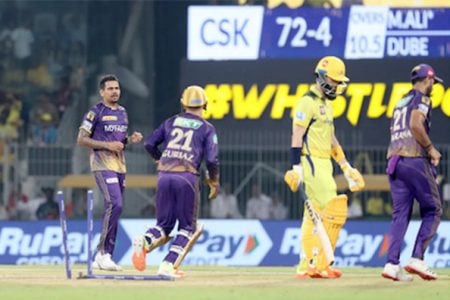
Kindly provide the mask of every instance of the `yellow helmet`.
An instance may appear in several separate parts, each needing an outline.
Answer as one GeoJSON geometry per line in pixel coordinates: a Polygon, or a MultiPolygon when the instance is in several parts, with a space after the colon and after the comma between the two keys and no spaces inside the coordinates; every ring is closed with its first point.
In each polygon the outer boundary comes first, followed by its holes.
{"type": "Polygon", "coordinates": [[[346,88],[349,78],[345,76],[346,69],[345,65],[343,61],[337,57],[333,56],[326,56],[321,59],[318,63],[315,70],[316,79],[320,86],[326,98],[332,100],[336,99],[337,95],[343,94],[346,88]],[[327,77],[338,83],[337,85],[327,81],[327,77]]]}
{"type": "Polygon", "coordinates": [[[181,100],[181,104],[185,107],[195,108],[197,107],[201,107],[205,108],[207,103],[207,98],[204,90],[201,86],[191,85],[193,86],[188,86],[183,92],[181,100]]]}
{"type": "Polygon", "coordinates": [[[340,58],[333,56],[326,56],[321,59],[318,63],[315,69],[315,74],[321,73],[325,73],[323,74],[337,82],[348,82],[349,78],[345,76],[346,70],[345,64],[340,58]]]}

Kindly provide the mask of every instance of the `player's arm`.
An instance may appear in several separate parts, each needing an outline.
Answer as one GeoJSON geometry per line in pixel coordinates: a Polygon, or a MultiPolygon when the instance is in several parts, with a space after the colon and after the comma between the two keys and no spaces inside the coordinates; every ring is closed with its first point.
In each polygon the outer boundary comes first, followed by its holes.
{"type": "Polygon", "coordinates": [[[136,144],[140,142],[143,138],[143,137],[142,133],[135,131],[131,134],[132,135],[127,136],[125,140],[125,144],[136,144]]]}
{"type": "Polygon", "coordinates": [[[94,110],[89,110],[84,117],[81,126],[79,127],[79,131],[78,135],[77,140],[78,145],[87,147],[93,149],[104,150],[108,150],[114,152],[119,152],[123,150],[124,146],[123,142],[117,141],[102,141],[96,140],[91,137],[93,132],[94,132],[97,125],[98,117],[98,113],[94,110]]]}
{"type": "Polygon", "coordinates": [[[80,127],[77,140],[78,145],[84,146],[93,149],[99,149],[108,150],[114,152],[119,152],[123,150],[124,146],[125,145],[121,142],[117,141],[106,142],[108,141],[101,141],[93,139],[90,137],[90,133],[85,129],[80,127]]]}
{"type": "Polygon", "coordinates": [[[411,113],[410,124],[410,129],[413,136],[416,140],[425,150],[430,158],[431,162],[434,166],[438,166],[441,156],[441,155],[437,149],[434,146],[432,142],[427,133],[424,125],[426,117],[422,111],[418,109],[414,109],[411,113]]]}
{"type": "Polygon", "coordinates": [[[301,164],[301,157],[303,142],[303,138],[306,132],[306,128],[305,127],[294,122],[293,124],[291,144],[291,155],[292,169],[288,170],[285,174],[284,179],[287,185],[288,185],[292,192],[296,192],[300,184],[303,180],[303,170],[301,164]]]}
{"type": "MultiPolygon", "coordinates": [[[[131,135],[127,135],[123,141],[124,145],[131,144],[136,144],[142,141],[143,137],[142,133],[137,131],[134,131],[131,135]]],[[[125,119],[128,120],[128,115],[125,111],[125,119]]]]}
{"type": "Polygon", "coordinates": [[[155,161],[159,161],[160,158],[162,154],[158,147],[164,140],[165,132],[165,122],[163,122],[160,126],[147,137],[144,141],[144,146],[146,150],[152,157],[155,161]]]}
{"type": "Polygon", "coordinates": [[[333,132],[331,144],[332,150],[332,156],[334,160],[335,160],[337,164],[342,165],[348,163],[342,148],[337,138],[333,132]]]}
{"type": "Polygon", "coordinates": [[[332,157],[339,165],[344,174],[349,186],[349,189],[353,192],[362,190],[365,186],[364,180],[360,172],[356,169],[352,167],[348,161],[340,144],[334,133],[333,132],[331,143],[332,148],[331,155],[332,157]]]}
{"type": "Polygon", "coordinates": [[[212,199],[216,198],[219,191],[220,186],[219,177],[219,170],[218,147],[218,140],[217,135],[213,127],[209,133],[206,138],[205,147],[205,162],[207,170],[207,174],[206,183],[210,188],[210,192],[208,198],[212,199]]]}

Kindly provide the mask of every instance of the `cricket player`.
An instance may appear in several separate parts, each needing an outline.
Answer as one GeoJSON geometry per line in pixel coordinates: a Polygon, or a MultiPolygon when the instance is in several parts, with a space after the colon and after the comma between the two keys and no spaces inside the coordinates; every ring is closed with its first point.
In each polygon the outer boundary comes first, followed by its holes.
{"type": "Polygon", "coordinates": [[[102,230],[93,267],[110,271],[120,271],[121,267],[112,260],[114,250],[119,218],[122,211],[126,169],[124,153],[124,148],[127,143],[139,143],[143,137],[141,133],[135,131],[131,136],[127,136],[128,120],[126,109],[118,104],[121,92],[118,79],[113,75],[106,75],[101,78],[99,85],[102,101],[91,108],[85,115],[79,130],[78,139],[78,144],[92,149],[90,156],[90,165],[98,187],[104,198],[104,208],[102,220],[102,230]]]}
{"type": "Polygon", "coordinates": [[[184,275],[177,268],[201,233],[201,227],[197,222],[197,218],[200,196],[200,163],[205,160],[208,173],[207,183],[210,188],[209,199],[216,198],[219,189],[218,154],[218,144],[216,132],[214,126],[202,118],[202,110],[206,109],[207,101],[205,91],[200,86],[189,86],[183,92],[181,101],[184,111],[166,120],[151,134],[146,138],[144,144],[146,149],[158,164],[158,178],[156,198],[156,214],[157,222],[155,226],[147,230],[145,234],[136,238],[133,243],[134,250],[132,261],[135,268],[141,271],[145,270],[146,264],[146,254],[155,248],[164,244],[170,240],[169,235],[178,220],[178,231],[168,253],[159,267],[158,274],[178,278],[184,275]],[[162,149],[157,148],[162,144],[162,149]]]}
{"type": "Polygon", "coordinates": [[[399,259],[402,245],[411,217],[414,199],[418,200],[422,222],[416,237],[411,259],[405,269],[409,273],[416,274],[426,280],[437,280],[437,275],[430,270],[424,261],[424,254],[437,229],[442,213],[442,203],[435,178],[437,174],[435,168],[439,163],[441,155],[434,146],[429,136],[432,104],[430,97],[434,83],[443,83],[442,79],[436,76],[432,67],[426,64],[419,64],[411,70],[411,80],[413,87],[397,104],[394,109],[390,128],[391,138],[387,156],[388,160],[387,172],[389,179],[393,204],[392,221],[389,234],[390,240],[387,263],[384,268],[382,276],[388,279],[406,281],[412,280],[411,276],[403,273],[399,263],[399,259]]]}
{"type": "MultiPolygon", "coordinates": [[[[316,83],[308,92],[297,101],[294,111],[292,141],[291,145],[292,169],[286,172],[285,181],[293,192],[297,191],[300,185],[304,182],[306,195],[321,218],[326,232],[331,243],[331,247],[334,252],[340,230],[346,221],[347,213],[347,195],[337,195],[337,187],[333,177],[332,158],[339,164],[348,182],[351,191],[358,191],[364,188],[365,184],[362,175],[349,164],[337,139],[334,132],[333,114],[331,101],[344,92],[348,79],[345,74],[346,69],[342,60],[333,56],[326,56],[319,61],[315,69],[316,83]]],[[[301,230],[301,251],[300,262],[296,271],[296,278],[337,278],[343,275],[340,271],[331,267],[330,263],[326,261],[320,241],[314,229],[313,223],[305,208],[301,230]]]]}

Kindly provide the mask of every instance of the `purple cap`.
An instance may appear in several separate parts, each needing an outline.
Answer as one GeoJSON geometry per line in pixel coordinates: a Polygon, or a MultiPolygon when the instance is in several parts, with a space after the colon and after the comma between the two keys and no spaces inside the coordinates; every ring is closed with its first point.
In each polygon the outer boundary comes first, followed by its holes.
{"type": "Polygon", "coordinates": [[[443,81],[441,78],[437,77],[434,70],[430,65],[426,64],[419,64],[412,69],[411,74],[411,81],[414,81],[418,79],[430,78],[434,78],[435,82],[443,83],[443,81]]]}

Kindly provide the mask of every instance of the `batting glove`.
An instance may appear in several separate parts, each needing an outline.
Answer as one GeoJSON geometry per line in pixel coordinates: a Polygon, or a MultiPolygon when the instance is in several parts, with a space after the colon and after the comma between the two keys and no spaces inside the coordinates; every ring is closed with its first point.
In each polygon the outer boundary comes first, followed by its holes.
{"type": "Polygon", "coordinates": [[[219,190],[219,186],[220,188],[219,182],[208,178],[205,181],[205,183],[209,186],[210,190],[210,192],[208,198],[209,199],[213,199],[217,197],[219,190]]]}
{"type": "Polygon", "coordinates": [[[361,174],[358,170],[354,168],[347,162],[343,164],[342,163],[341,168],[348,183],[349,189],[353,192],[360,191],[365,187],[365,183],[363,178],[361,174]]]}
{"type": "Polygon", "coordinates": [[[300,184],[303,180],[303,169],[301,165],[294,165],[293,168],[285,173],[284,180],[291,190],[292,192],[296,192],[298,189],[300,184]]]}

